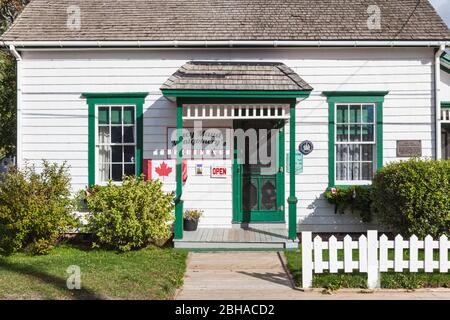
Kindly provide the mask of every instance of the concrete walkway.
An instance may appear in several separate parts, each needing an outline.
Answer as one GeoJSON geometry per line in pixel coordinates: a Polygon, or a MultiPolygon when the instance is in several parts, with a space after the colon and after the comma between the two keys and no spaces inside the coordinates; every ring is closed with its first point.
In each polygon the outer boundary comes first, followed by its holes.
{"type": "Polygon", "coordinates": [[[306,299],[362,299],[366,300],[379,299],[387,299],[391,300],[402,299],[443,299],[450,300],[450,289],[440,289],[420,290],[409,292],[402,290],[382,290],[371,293],[361,293],[361,290],[340,290],[336,293],[323,295],[322,290],[318,289],[304,292],[293,288],[293,284],[284,265],[284,254],[275,252],[213,252],[209,253],[189,253],[188,266],[183,288],[176,295],[177,300],[195,300],[199,299],[212,300],[239,300],[306,299]]]}

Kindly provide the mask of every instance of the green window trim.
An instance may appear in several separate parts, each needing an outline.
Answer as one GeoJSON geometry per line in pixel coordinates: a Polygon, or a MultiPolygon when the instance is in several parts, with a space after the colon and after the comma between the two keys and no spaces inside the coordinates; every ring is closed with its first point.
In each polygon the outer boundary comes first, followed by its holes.
{"type": "Polygon", "coordinates": [[[450,109],[450,101],[442,101],[441,104],[441,108],[444,109],[450,109]]]}
{"type": "Polygon", "coordinates": [[[376,106],[376,160],[377,170],[383,166],[383,108],[384,98],[390,91],[326,91],[322,93],[327,97],[327,99],[329,106],[329,115],[328,130],[329,134],[328,139],[328,150],[329,158],[328,165],[329,179],[328,187],[331,188],[336,186],[335,175],[335,103],[374,103],[376,106]]]}
{"type": "Polygon", "coordinates": [[[136,93],[83,93],[82,97],[87,99],[88,109],[88,185],[91,186],[96,184],[96,146],[96,138],[95,134],[96,130],[96,105],[136,105],[136,173],[142,173],[143,153],[143,105],[148,93],[144,92],[138,92],[136,93]]]}
{"type": "Polygon", "coordinates": [[[444,72],[450,73],[450,55],[445,53],[441,56],[440,60],[441,64],[441,70],[446,71],[444,72]]]}

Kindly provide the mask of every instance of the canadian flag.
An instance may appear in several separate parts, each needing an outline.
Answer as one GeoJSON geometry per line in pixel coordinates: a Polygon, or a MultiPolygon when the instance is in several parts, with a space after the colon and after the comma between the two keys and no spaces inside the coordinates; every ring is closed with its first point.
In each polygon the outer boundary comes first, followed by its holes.
{"type": "MultiPolygon", "coordinates": [[[[146,181],[147,180],[155,179],[160,180],[164,182],[175,182],[176,178],[176,161],[171,159],[169,160],[159,160],[145,159],[143,168],[146,181]]],[[[188,177],[187,170],[187,160],[182,160],[182,179],[185,183],[188,177]]]]}

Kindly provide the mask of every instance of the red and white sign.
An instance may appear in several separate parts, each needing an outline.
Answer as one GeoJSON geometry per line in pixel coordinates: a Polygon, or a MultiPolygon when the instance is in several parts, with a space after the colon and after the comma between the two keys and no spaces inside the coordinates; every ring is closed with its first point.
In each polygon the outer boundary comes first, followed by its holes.
{"type": "Polygon", "coordinates": [[[227,174],[227,167],[223,166],[211,166],[211,178],[226,178],[227,174]]]}
{"type": "MultiPolygon", "coordinates": [[[[144,162],[144,173],[147,180],[154,179],[160,180],[164,182],[175,182],[176,176],[176,160],[155,160],[145,159],[144,162]]],[[[187,161],[182,159],[182,178],[184,183],[188,177],[187,170],[187,161]]]]}

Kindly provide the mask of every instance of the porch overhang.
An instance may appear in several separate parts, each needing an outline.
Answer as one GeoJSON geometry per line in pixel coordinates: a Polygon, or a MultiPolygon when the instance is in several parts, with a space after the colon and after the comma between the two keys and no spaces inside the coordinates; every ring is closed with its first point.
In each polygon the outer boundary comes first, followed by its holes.
{"type": "Polygon", "coordinates": [[[313,89],[310,85],[303,80],[298,74],[284,64],[277,62],[248,62],[190,61],[185,64],[166,81],[161,88],[163,95],[169,98],[221,98],[244,99],[248,98],[253,99],[288,99],[307,98],[313,89]]]}
{"type": "Polygon", "coordinates": [[[161,88],[163,95],[170,100],[176,99],[177,105],[177,150],[175,211],[174,240],[183,239],[183,202],[182,198],[183,188],[181,173],[181,163],[183,155],[182,145],[183,139],[182,134],[183,120],[234,119],[261,119],[268,118],[289,120],[290,136],[289,150],[290,177],[289,196],[286,200],[288,204],[288,239],[296,241],[297,212],[296,183],[295,162],[296,146],[296,111],[297,99],[306,99],[310,94],[313,88],[291,69],[282,63],[276,62],[212,62],[192,61],[185,64],[166,81],[161,88]]]}

